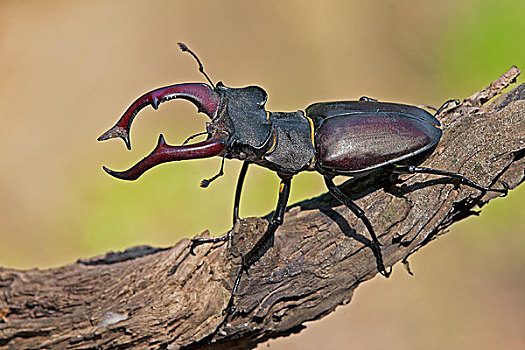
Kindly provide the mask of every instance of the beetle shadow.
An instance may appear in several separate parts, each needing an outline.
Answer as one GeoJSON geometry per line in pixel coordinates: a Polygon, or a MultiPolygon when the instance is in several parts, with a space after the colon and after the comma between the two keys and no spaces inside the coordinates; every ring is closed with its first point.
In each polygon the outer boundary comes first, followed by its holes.
{"type": "MultiPolygon", "coordinates": [[[[388,189],[400,183],[399,176],[398,174],[394,174],[380,169],[365,176],[351,178],[338,186],[351,200],[355,201],[381,189],[388,189]]],[[[323,212],[329,209],[343,205],[328,192],[317,197],[306,200],[295,204],[289,207],[292,208],[298,206],[302,210],[310,210],[317,209],[323,212]]]]}
{"type": "MultiPolygon", "coordinates": [[[[333,208],[344,205],[329,193],[326,193],[321,196],[292,205],[290,208],[297,206],[304,210],[310,210],[317,209],[336,223],[341,231],[346,236],[359,242],[365,247],[371,248],[377,260],[378,266],[382,265],[382,259],[377,250],[373,248],[371,239],[352,228],[346,219],[333,208]]],[[[400,182],[399,175],[380,169],[364,176],[351,178],[338,186],[352,201],[359,199],[379,190],[391,187],[400,182]]]]}
{"type": "MultiPolygon", "coordinates": [[[[421,182],[417,182],[410,185],[406,185],[404,180],[399,179],[402,174],[393,173],[383,169],[378,170],[363,176],[351,178],[347,180],[342,184],[338,186],[352,201],[357,200],[377,191],[382,189],[387,193],[399,198],[403,198],[408,194],[429,187],[440,185],[452,184],[457,187],[460,186],[460,180],[445,176],[439,177],[421,182]]],[[[372,240],[364,235],[370,233],[366,230],[361,234],[351,227],[345,217],[338,213],[334,208],[344,205],[328,192],[318,197],[306,200],[292,205],[287,208],[287,211],[297,206],[302,210],[312,210],[317,209],[336,223],[343,234],[348,237],[354,239],[362,244],[363,248],[358,248],[353,254],[366,247],[372,250],[376,260],[378,267],[383,265],[382,257],[379,251],[374,249],[372,240]]],[[[258,260],[273,246],[274,240],[273,235],[269,240],[256,255],[254,260],[258,260]]],[[[263,218],[269,221],[273,217],[274,211],[263,218]]],[[[415,174],[411,176],[417,176],[420,174],[415,174]]]]}
{"type": "MultiPolygon", "coordinates": [[[[372,193],[382,189],[387,193],[399,198],[403,198],[408,194],[429,187],[440,185],[452,184],[456,187],[460,186],[460,180],[454,178],[443,176],[421,182],[417,182],[410,185],[406,185],[404,180],[400,180],[400,174],[395,174],[385,170],[379,170],[375,172],[361,177],[357,177],[349,179],[342,184],[338,186],[353,202],[372,193]]],[[[372,247],[372,241],[366,236],[357,232],[354,228],[351,227],[346,219],[333,208],[344,205],[329,193],[326,193],[318,197],[301,202],[291,206],[290,208],[298,206],[303,210],[310,210],[317,209],[334,221],[342,232],[348,237],[356,240],[376,252],[372,247]]],[[[412,176],[419,176],[417,174],[412,176]]]]}
{"type": "MultiPolygon", "coordinates": [[[[438,185],[445,185],[450,184],[454,185],[454,188],[460,188],[461,180],[449,177],[444,176],[442,177],[415,183],[411,185],[406,185],[403,180],[392,186],[384,188],[385,192],[402,199],[407,194],[429,187],[432,187],[438,185]]],[[[465,185],[463,185],[469,187],[471,186],[465,185]]]]}
{"type": "Polygon", "coordinates": [[[351,228],[346,219],[340,214],[332,208],[320,208],[321,212],[330,218],[337,224],[339,228],[343,233],[346,236],[360,242],[363,246],[358,248],[353,252],[349,255],[353,255],[365,247],[370,248],[376,260],[376,264],[378,271],[382,272],[384,269],[384,265],[383,258],[380,251],[374,248],[372,240],[371,240],[363,235],[358,233],[355,229],[351,228]]]}
{"type": "Polygon", "coordinates": [[[328,207],[319,208],[322,213],[327,216],[335,222],[343,233],[346,236],[354,239],[366,246],[371,246],[372,241],[363,235],[356,232],[357,231],[350,226],[348,222],[343,216],[333,209],[328,207]]]}

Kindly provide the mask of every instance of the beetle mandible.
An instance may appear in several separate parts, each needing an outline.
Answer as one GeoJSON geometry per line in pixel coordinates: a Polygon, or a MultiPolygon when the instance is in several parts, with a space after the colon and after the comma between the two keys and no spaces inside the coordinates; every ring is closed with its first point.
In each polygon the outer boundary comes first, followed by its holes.
{"type": "MultiPolygon", "coordinates": [[[[333,178],[338,175],[351,176],[362,176],[379,169],[401,174],[425,173],[455,178],[464,184],[482,191],[493,191],[507,194],[508,186],[503,182],[503,189],[491,189],[474,182],[462,174],[417,166],[431,154],[436,147],[442,135],[440,123],[436,117],[447,104],[446,103],[433,115],[418,107],[403,104],[379,102],[374,99],[363,97],[357,101],[348,101],[317,103],[310,105],[305,111],[287,112],[270,112],[265,110],[267,94],[261,87],[251,86],[240,88],[230,88],[219,82],[215,85],[207,75],[198,57],[186,45],[179,43],[181,50],[190,54],[196,59],[200,71],[212,86],[202,83],[187,83],[168,86],[151,91],[138,98],[125,112],[116,125],[99,137],[99,141],[119,137],[123,139],[128,149],[132,149],[129,137],[132,122],[139,111],[150,104],[156,110],[160,103],[177,98],[189,100],[197,106],[199,112],[205,113],[211,120],[206,126],[206,131],[189,137],[181,146],[168,145],[161,134],[157,146],[150,154],[126,171],[119,172],[103,167],[107,173],[120,179],[135,180],[150,168],[165,162],[220,156],[222,161],[219,173],[210,179],[202,181],[201,186],[206,187],[223,173],[224,158],[243,160],[237,184],[234,202],[233,219],[234,228],[239,219],[239,206],[242,187],[249,164],[256,164],[276,172],[281,180],[276,209],[267,229],[255,245],[242,258],[242,263],[235,280],[230,300],[225,311],[229,313],[233,307],[233,301],[243,273],[255,262],[265,246],[282,223],[290,191],[291,178],[300,171],[316,171],[321,174],[330,193],[339,201],[346,206],[364,223],[371,237],[370,246],[376,257],[378,271],[387,278],[391,272],[384,267],[379,240],[369,220],[362,209],[333,183],[333,178]],[[206,141],[186,145],[190,140],[199,135],[207,135],[206,141]]],[[[229,239],[232,229],[225,236],[214,238],[200,238],[192,240],[194,244],[224,241],[229,239]]]]}

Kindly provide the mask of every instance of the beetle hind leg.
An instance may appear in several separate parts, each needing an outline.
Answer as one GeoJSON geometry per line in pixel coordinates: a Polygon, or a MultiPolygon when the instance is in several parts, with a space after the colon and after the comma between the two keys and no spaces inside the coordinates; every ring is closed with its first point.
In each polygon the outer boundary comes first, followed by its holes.
{"type": "Polygon", "coordinates": [[[436,111],[433,117],[437,117],[441,112],[447,108],[452,104],[454,104],[454,106],[459,106],[460,102],[458,99],[452,99],[445,101],[436,111]]]}
{"type": "Polygon", "coordinates": [[[458,106],[461,102],[457,99],[451,99],[446,101],[438,108],[437,108],[433,106],[424,104],[420,105],[417,105],[418,108],[421,108],[433,110],[435,112],[433,116],[437,118],[440,113],[447,108],[452,104],[454,104],[454,106],[458,106]]]}
{"type": "Polygon", "coordinates": [[[407,166],[397,166],[388,170],[392,172],[400,174],[413,174],[418,173],[439,175],[457,179],[459,179],[461,183],[468,186],[479,190],[483,192],[497,192],[502,194],[501,196],[503,197],[507,195],[509,188],[508,183],[502,182],[503,189],[495,189],[483,186],[473,181],[464,175],[463,174],[446,171],[423,167],[419,167],[411,165],[407,166]]]}
{"type": "Polygon", "coordinates": [[[371,236],[372,240],[370,246],[376,258],[377,262],[377,267],[380,273],[384,276],[388,278],[391,273],[391,269],[387,270],[384,265],[383,258],[381,250],[381,245],[369,220],[366,216],[364,211],[354,202],[342,191],[335,185],[331,179],[325,176],[324,179],[327,187],[329,191],[336,199],[347,207],[363,222],[371,236]]]}

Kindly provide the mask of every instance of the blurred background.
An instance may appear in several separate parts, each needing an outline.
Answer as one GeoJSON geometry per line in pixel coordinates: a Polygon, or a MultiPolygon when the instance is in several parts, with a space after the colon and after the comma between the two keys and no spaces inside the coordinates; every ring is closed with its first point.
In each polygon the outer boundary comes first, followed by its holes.
{"type": "MultiPolygon", "coordinates": [[[[357,98],[364,95],[388,101],[439,106],[447,98],[463,98],[484,87],[514,64],[525,69],[525,4],[522,0],[408,1],[94,1],[0,1],[0,231],[1,243],[0,265],[21,268],[44,268],[69,263],[81,258],[138,245],[170,246],[183,237],[190,237],[207,229],[218,235],[230,227],[234,188],[240,162],[227,161],[225,175],[206,189],[199,188],[200,181],[217,173],[221,159],[180,162],[159,166],[135,182],[118,181],[102,172],[103,163],[116,171],[129,167],[152,150],[161,131],[169,143],[178,144],[190,135],[203,130],[207,118],[186,101],[163,104],[157,112],[147,107],[136,120],[132,132],[132,153],[118,140],[98,144],[96,137],[113,125],[134,98],[152,89],[173,83],[204,81],[193,58],[177,49],[176,42],[183,41],[200,56],[211,79],[235,86],[258,84],[269,92],[268,111],[294,111],[320,101],[357,98]]],[[[481,214],[453,226],[450,232],[411,258],[412,278],[398,265],[389,281],[379,277],[359,287],[351,303],[322,320],[308,323],[305,332],[260,346],[276,349],[465,349],[525,349],[525,236],[525,185],[504,199],[496,199],[481,214]]],[[[261,216],[273,210],[279,182],[273,172],[253,167],[249,171],[241,206],[241,216],[261,216]]],[[[303,173],[294,181],[290,204],[325,192],[320,175],[303,173]]]]}

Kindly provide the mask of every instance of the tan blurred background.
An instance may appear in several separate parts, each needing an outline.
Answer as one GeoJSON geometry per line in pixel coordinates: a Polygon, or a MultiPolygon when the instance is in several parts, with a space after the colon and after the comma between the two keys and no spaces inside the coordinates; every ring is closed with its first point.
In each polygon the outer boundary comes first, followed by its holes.
{"type": "MultiPolygon", "coordinates": [[[[84,257],[143,244],[166,246],[209,228],[214,235],[229,229],[238,162],[227,162],[226,175],[205,190],[198,187],[200,180],[218,172],[220,159],[173,163],[155,168],[135,183],[117,181],[100,170],[103,163],[116,170],[126,168],[152,150],[161,131],[170,143],[181,143],[188,135],[204,130],[205,117],[184,101],[165,104],[156,112],[148,108],[137,118],[132,133],[133,152],[128,152],[120,141],[97,143],[96,138],[113,124],[135,97],[154,88],[178,82],[203,81],[192,58],[178,50],[175,43],[182,40],[198,53],[212,79],[233,86],[259,84],[269,92],[268,109],[274,111],[303,109],[312,102],[370,96],[383,100],[439,106],[444,99],[464,97],[488,84],[513,64],[525,69],[525,1],[506,1],[292,1],[0,1],[0,225],[1,242],[0,265],[22,268],[58,266],[84,257]]],[[[454,226],[451,232],[415,255],[411,261],[416,277],[409,277],[399,265],[389,280],[378,277],[359,288],[351,303],[320,321],[310,323],[301,334],[267,344],[274,349],[466,349],[525,349],[525,228],[525,186],[505,198],[493,201],[480,216],[454,226]]],[[[273,210],[278,184],[277,177],[267,170],[250,168],[241,207],[241,216],[259,216],[273,210]]],[[[304,173],[294,181],[291,203],[325,192],[319,175],[304,173]]]]}

